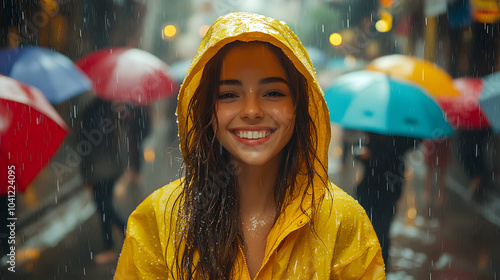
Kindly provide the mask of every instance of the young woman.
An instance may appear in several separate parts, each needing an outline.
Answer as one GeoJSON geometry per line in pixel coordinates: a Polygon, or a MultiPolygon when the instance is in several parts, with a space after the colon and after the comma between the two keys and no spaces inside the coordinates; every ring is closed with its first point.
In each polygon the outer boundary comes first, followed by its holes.
{"type": "Polygon", "coordinates": [[[204,37],[180,91],[177,111],[182,152],[184,161],[184,177],[156,191],[139,206],[129,218],[127,235],[114,279],[384,279],[384,266],[379,243],[368,218],[358,203],[329,181],[327,173],[327,152],[330,134],[329,114],[311,62],[299,40],[283,22],[262,16],[248,13],[231,13],[216,20],[204,37]]]}

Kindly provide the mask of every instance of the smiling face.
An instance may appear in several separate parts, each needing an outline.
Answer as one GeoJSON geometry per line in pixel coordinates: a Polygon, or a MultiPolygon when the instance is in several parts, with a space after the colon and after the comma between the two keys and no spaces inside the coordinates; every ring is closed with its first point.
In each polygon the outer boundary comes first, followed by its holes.
{"type": "Polygon", "coordinates": [[[241,44],[228,50],[222,61],[216,107],[217,124],[215,130],[216,138],[229,153],[231,158],[247,165],[258,166],[269,164],[279,164],[281,151],[289,141],[294,131],[295,122],[294,101],[285,70],[272,50],[263,44],[255,42],[241,44]]]}

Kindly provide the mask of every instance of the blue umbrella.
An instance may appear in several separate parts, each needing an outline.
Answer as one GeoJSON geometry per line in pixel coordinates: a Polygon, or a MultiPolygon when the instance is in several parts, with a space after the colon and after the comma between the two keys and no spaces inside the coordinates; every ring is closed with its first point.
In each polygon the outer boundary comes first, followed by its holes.
{"type": "Polygon", "coordinates": [[[499,133],[500,135],[500,71],[492,74],[488,75],[483,78],[483,88],[479,97],[479,105],[481,109],[486,115],[494,132],[499,133]]]}
{"type": "Polygon", "coordinates": [[[0,50],[0,73],[25,83],[36,87],[42,91],[50,103],[54,104],[58,104],[86,91],[90,90],[92,86],[91,82],[88,78],[69,58],[62,54],[52,50],[40,47],[32,46],[23,46],[14,49],[8,48],[0,50]]]}
{"type": "Polygon", "coordinates": [[[305,47],[312,62],[316,70],[321,69],[326,65],[328,58],[328,57],[325,52],[320,49],[316,47],[310,46],[305,46],[305,47]]]}
{"type": "Polygon", "coordinates": [[[393,79],[385,74],[371,71],[361,70],[342,75],[334,81],[325,93],[326,102],[330,112],[330,120],[337,123],[345,128],[371,132],[387,135],[404,136],[418,138],[425,138],[432,139],[451,135],[455,132],[447,122],[439,105],[421,87],[404,81],[393,79]]]}
{"type": "Polygon", "coordinates": [[[191,62],[192,59],[183,59],[185,60],[178,61],[173,63],[169,65],[170,71],[175,80],[180,84],[183,82],[186,73],[190,66],[191,62]]]}

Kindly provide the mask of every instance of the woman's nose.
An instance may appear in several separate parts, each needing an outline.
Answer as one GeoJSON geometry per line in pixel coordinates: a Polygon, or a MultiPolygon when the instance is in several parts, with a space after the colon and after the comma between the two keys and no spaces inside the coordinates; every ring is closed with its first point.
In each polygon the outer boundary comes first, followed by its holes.
{"type": "Polygon", "coordinates": [[[262,118],[264,116],[264,112],[262,110],[261,105],[259,101],[257,96],[251,96],[254,94],[249,94],[245,96],[244,101],[243,108],[241,112],[241,117],[245,119],[250,119],[250,120],[262,118]]]}

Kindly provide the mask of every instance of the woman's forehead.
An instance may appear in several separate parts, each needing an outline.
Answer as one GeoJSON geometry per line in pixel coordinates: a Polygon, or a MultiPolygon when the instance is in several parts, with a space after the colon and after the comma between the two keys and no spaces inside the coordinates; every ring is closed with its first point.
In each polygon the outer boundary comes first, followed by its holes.
{"type": "Polygon", "coordinates": [[[239,44],[229,49],[223,58],[221,70],[221,76],[236,76],[242,74],[248,74],[247,72],[253,72],[257,71],[263,75],[276,75],[286,77],[285,71],[276,54],[270,47],[265,44],[258,42],[248,42],[239,44]]]}

